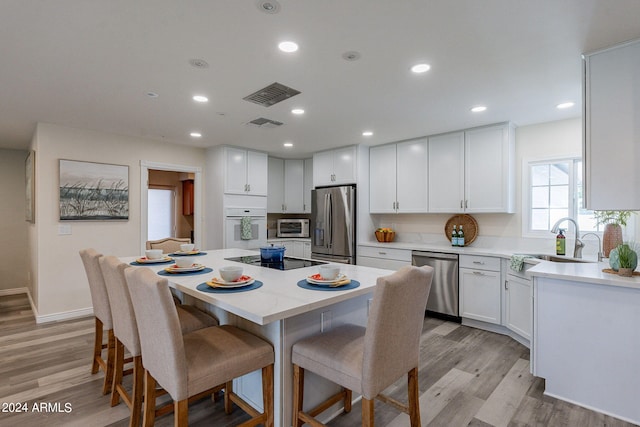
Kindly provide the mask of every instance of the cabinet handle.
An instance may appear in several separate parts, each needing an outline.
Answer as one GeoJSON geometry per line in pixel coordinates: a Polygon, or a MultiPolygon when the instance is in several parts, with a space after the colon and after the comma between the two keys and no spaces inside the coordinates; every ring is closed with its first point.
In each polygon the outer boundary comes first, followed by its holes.
{"type": "Polygon", "coordinates": [[[380,255],[385,255],[388,253],[384,252],[379,252],[380,255]]]}
{"type": "Polygon", "coordinates": [[[399,202],[396,202],[396,210],[399,210],[399,202]]]}
{"type": "Polygon", "coordinates": [[[485,275],[485,273],[478,271],[473,271],[473,274],[476,275],[485,275]]]}
{"type": "Polygon", "coordinates": [[[468,208],[468,200],[465,200],[465,208],[468,208]]]}
{"type": "Polygon", "coordinates": [[[463,200],[460,200],[460,208],[462,209],[464,207],[463,204],[463,200]]]}
{"type": "Polygon", "coordinates": [[[473,261],[473,265],[474,264],[484,265],[485,263],[481,261],[473,261]]]}
{"type": "Polygon", "coordinates": [[[250,192],[251,191],[250,186],[250,184],[247,184],[248,191],[250,192]]]}
{"type": "Polygon", "coordinates": [[[509,281],[505,280],[505,290],[508,290],[508,282],[509,281]]]}

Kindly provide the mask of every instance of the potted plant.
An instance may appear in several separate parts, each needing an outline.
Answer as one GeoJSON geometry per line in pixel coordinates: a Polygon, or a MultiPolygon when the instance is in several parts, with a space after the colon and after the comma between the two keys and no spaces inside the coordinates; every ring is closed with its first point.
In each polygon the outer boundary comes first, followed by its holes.
{"type": "Polygon", "coordinates": [[[631,211],[612,211],[603,210],[601,211],[594,211],[594,216],[598,225],[605,224],[605,227],[603,233],[603,246],[602,250],[605,257],[609,257],[610,251],[623,243],[622,227],[626,225],[629,218],[635,212],[631,211]]]}
{"type": "Polygon", "coordinates": [[[618,262],[618,273],[620,276],[631,277],[638,263],[638,259],[636,251],[634,249],[634,245],[625,243],[621,244],[614,249],[618,262]]]}

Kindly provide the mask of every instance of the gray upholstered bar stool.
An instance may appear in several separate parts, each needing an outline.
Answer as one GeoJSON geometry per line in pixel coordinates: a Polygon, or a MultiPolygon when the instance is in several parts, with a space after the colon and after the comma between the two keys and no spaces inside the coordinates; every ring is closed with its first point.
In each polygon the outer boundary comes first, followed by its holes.
{"type": "Polygon", "coordinates": [[[148,268],[125,269],[125,274],[133,305],[140,338],[142,357],[145,370],[144,426],[150,426],[154,424],[156,383],[165,389],[174,401],[174,426],[188,426],[188,401],[211,394],[219,385],[225,384],[225,411],[230,414],[233,402],[253,417],[241,426],[253,426],[261,424],[267,427],[273,427],[274,353],[271,344],[252,334],[233,326],[227,325],[205,328],[182,335],[177,314],[166,279],[161,278],[148,268]],[[259,413],[232,391],[232,379],[262,369],[262,386],[264,413],[259,413]]]}
{"type": "Polygon", "coordinates": [[[105,373],[103,387],[103,394],[110,393],[112,384],[115,343],[113,329],[112,316],[106,288],[99,262],[99,258],[103,256],[93,249],[89,248],[79,251],[85,270],[89,285],[93,307],[95,323],[94,346],[92,368],[91,374],[96,374],[101,367],[105,373]],[[103,334],[106,330],[108,337],[107,344],[103,346],[103,334]],[[106,362],[102,356],[102,349],[107,348],[107,357],[106,362]]]}
{"type": "Polygon", "coordinates": [[[428,266],[420,267],[407,266],[390,275],[378,278],[366,328],[354,325],[343,325],[325,333],[302,340],[293,345],[292,360],[294,367],[293,427],[299,427],[306,423],[316,426],[324,425],[313,418],[334,404],[343,401],[345,412],[350,412],[352,391],[362,394],[362,426],[374,426],[374,398],[387,402],[409,414],[412,427],[420,427],[418,371],[420,340],[427,300],[433,275],[433,268],[428,266]],[[342,386],[343,390],[309,411],[303,411],[304,370],[310,371],[342,386]],[[380,393],[386,388],[405,374],[408,376],[408,406],[380,393]]]}
{"type": "MultiPolygon", "coordinates": [[[[111,405],[114,406],[118,404],[121,398],[131,410],[130,426],[139,426],[141,419],[143,396],[143,386],[144,370],[142,362],[139,336],[134,312],[125,277],[125,270],[133,267],[120,261],[116,256],[103,256],[99,261],[108,294],[113,320],[113,327],[115,338],[115,353],[113,383],[111,395],[111,405]],[[125,362],[124,355],[125,349],[131,354],[133,365],[132,371],[133,377],[133,386],[130,394],[122,383],[125,372],[125,362]]],[[[180,305],[176,307],[182,334],[187,333],[195,330],[218,325],[218,320],[192,306],[180,305]]]]}

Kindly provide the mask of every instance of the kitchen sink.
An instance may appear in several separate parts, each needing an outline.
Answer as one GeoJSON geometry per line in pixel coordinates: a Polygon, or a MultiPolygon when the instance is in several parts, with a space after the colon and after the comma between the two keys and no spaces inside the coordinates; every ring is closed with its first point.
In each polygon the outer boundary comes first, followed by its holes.
{"type": "Polygon", "coordinates": [[[552,255],[544,254],[531,254],[532,257],[543,260],[547,261],[563,263],[591,263],[596,261],[587,260],[579,258],[571,258],[563,256],[552,255]]]}

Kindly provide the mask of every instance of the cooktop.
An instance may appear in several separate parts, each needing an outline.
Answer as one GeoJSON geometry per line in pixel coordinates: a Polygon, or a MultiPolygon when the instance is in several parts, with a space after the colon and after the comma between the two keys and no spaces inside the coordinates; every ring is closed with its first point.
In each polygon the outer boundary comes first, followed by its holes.
{"type": "Polygon", "coordinates": [[[226,258],[226,260],[239,262],[247,264],[282,270],[289,270],[313,266],[323,264],[327,262],[289,257],[284,257],[283,262],[262,262],[260,255],[252,255],[250,256],[245,256],[226,258]]]}

